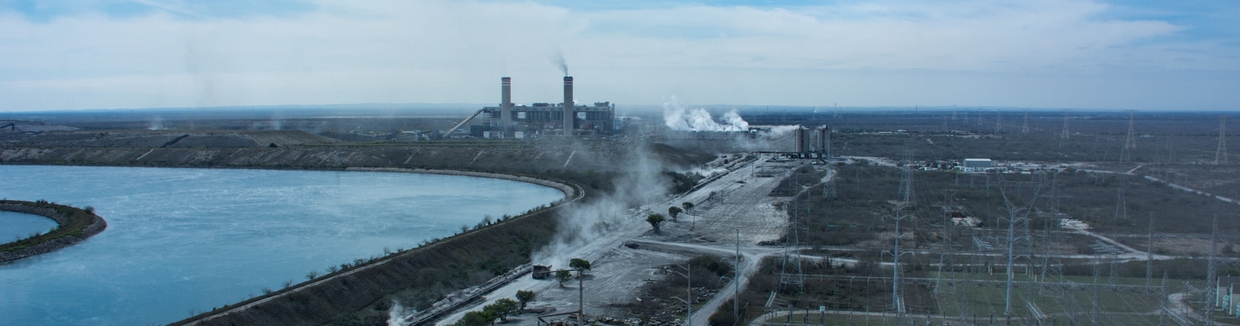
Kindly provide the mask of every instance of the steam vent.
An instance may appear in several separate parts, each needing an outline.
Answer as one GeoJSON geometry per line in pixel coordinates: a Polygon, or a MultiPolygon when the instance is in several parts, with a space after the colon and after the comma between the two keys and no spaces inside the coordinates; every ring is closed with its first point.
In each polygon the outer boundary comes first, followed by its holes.
{"type": "Polygon", "coordinates": [[[563,79],[563,102],[557,103],[536,102],[529,105],[516,105],[512,103],[512,77],[501,77],[501,104],[496,107],[484,107],[477,115],[483,118],[483,124],[471,125],[469,130],[471,136],[483,138],[524,138],[536,136],[567,135],[597,135],[614,133],[617,125],[614,121],[614,105],[609,102],[596,102],[591,106],[575,104],[573,92],[573,77],[566,75],[563,79]]]}

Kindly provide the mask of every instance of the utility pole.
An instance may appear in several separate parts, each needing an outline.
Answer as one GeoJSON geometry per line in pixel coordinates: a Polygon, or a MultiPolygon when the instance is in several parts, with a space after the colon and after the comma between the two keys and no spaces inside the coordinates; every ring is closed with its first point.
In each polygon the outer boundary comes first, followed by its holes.
{"type": "Polygon", "coordinates": [[[740,244],[739,237],[739,229],[736,229],[736,254],[734,266],[734,312],[734,316],[735,320],[740,320],[739,311],[739,283],[740,281],[739,274],[740,264],[739,266],[740,253],[739,248],[740,244]]]}
{"type": "Polygon", "coordinates": [[[583,289],[584,289],[583,285],[584,275],[583,276],[584,269],[578,268],[579,290],[579,315],[578,320],[584,323],[585,319],[584,308],[584,300],[583,289]]]}
{"type": "Polygon", "coordinates": [[[1215,305],[1217,294],[1217,285],[1215,261],[1215,257],[1217,249],[1217,230],[1218,214],[1214,214],[1211,236],[1209,260],[1208,260],[1206,300],[1205,315],[1205,326],[1213,326],[1213,313],[1215,309],[1215,305]]]}

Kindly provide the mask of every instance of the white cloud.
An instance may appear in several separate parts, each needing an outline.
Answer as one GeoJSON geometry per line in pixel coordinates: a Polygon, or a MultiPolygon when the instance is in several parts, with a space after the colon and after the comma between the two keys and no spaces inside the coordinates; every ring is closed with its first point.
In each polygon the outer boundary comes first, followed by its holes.
{"type": "Polygon", "coordinates": [[[558,70],[551,61],[561,50],[578,79],[578,98],[636,104],[658,103],[665,95],[680,95],[683,101],[702,103],[821,105],[836,103],[852,105],[973,104],[1020,106],[1083,106],[1116,107],[1142,103],[1190,103],[1208,108],[1235,102],[1234,96],[1194,97],[1156,90],[1168,87],[1237,85],[1237,76],[1210,72],[1240,70],[1234,49],[1222,41],[1167,42],[1186,29],[1166,22],[1102,19],[1109,7],[1093,2],[1056,0],[1032,2],[965,1],[945,3],[874,3],[783,9],[689,5],[659,9],[578,11],[532,3],[491,3],[444,1],[320,2],[320,10],[294,15],[199,19],[184,19],[169,13],[123,18],[94,14],[65,15],[46,22],[30,22],[15,14],[0,14],[0,106],[0,110],[72,109],[76,108],[413,102],[497,102],[498,76],[513,76],[516,102],[553,101],[559,97],[558,70]],[[1097,92],[1049,100],[1027,94],[1051,94],[1067,85],[1097,88],[1097,92]],[[1023,85],[1012,90],[993,86],[1002,84],[1023,85]]]}

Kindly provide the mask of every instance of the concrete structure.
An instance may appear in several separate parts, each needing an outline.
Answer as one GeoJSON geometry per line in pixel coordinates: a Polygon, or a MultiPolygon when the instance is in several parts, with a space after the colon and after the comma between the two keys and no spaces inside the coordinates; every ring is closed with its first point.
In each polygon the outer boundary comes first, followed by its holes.
{"type": "Polygon", "coordinates": [[[501,95],[502,100],[501,105],[501,119],[500,130],[504,135],[508,135],[508,129],[512,126],[511,113],[512,106],[511,97],[511,77],[501,77],[502,86],[501,95]]]}
{"type": "Polygon", "coordinates": [[[798,153],[810,153],[810,135],[809,130],[803,127],[798,125],[794,131],[795,139],[795,147],[794,151],[798,153]]]}
{"type": "Polygon", "coordinates": [[[993,163],[990,159],[980,158],[967,158],[962,161],[961,168],[966,172],[978,172],[993,168],[994,167],[993,163]]]}
{"type": "Polygon", "coordinates": [[[590,106],[573,104],[573,78],[567,75],[564,79],[564,103],[557,104],[547,103],[534,103],[528,106],[512,104],[511,95],[511,78],[507,77],[502,78],[501,104],[497,107],[486,107],[479,111],[479,116],[485,119],[482,125],[470,126],[471,133],[476,137],[486,131],[492,131],[493,138],[507,138],[515,136],[517,132],[521,132],[523,138],[552,134],[558,131],[564,135],[583,134],[610,134],[615,132],[615,106],[608,102],[597,102],[590,106]]]}
{"type": "Polygon", "coordinates": [[[574,111],[575,103],[573,95],[573,79],[570,75],[563,78],[564,85],[563,94],[564,99],[562,103],[563,113],[563,136],[572,136],[575,128],[574,119],[575,112],[574,111]]]}
{"type": "Polygon", "coordinates": [[[794,136],[795,142],[793,151],[800,157],[813,158],[827,158],[827,148],[829,133],[829,127],[825,125],[812,129],[797,125],[794,131],[794,136]]]}
{"type": "Polygon", "coordinates": [[[1237,301],[1235,295],[1236,291],[1240,291],[1240,277],[1235,277],[1219,276],[1217,279],[1214,304],[1216,309],[1222,309],[1229,315],[1236,315],[1237,301]]]}
{"type": "Polygon", "coordinates": [[[815,129],[815,135],[814,150],[818,153],[820,153],[819,157],[824,158],[830,158],[829,148],[829,144],[830,130],[826,124],[815,129]]]}

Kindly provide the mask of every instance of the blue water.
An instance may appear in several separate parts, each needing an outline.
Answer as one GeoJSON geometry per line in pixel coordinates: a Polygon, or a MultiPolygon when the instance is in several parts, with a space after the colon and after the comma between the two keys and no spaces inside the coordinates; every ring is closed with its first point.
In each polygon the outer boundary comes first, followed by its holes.
{"type": "Polygon", "coordinates": [[[35,233],[46,233],[59,225],[53,220],[43,216],[28,214],[5,211],[0,211],[0,243],[10,242],[29,237],[35,233]]]}
{"type": "Polygon", "coordinates": [[[328,267],[384,253],[384,248],[412,248],[425,239],[458,233],[462,225],[475,225],[485,216],[514,215],[564,197],[559,190],[515,181],[469,177],[392,173],[43,166],[0,166],[0,198],[31,200],[42,199],[79,207],[90,205],[110,224],[106,231],[72,247],[0,266],[0,325],[136,325],[167,323],[262,293],[262,288],[279,289],[285,281],[301,282],[313,269],[323,273],[328,267]]]}

